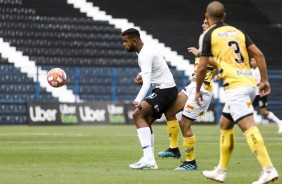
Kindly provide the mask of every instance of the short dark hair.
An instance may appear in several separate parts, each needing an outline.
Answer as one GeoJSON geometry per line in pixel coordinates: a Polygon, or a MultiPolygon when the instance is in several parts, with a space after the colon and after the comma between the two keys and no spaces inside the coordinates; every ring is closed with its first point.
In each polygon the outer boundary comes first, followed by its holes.
{"type": "Polygon", "coordinates": [[[224,6],[221,2],[217,1],[211,1],[213,2],[209,3],[206,10],[209,15],[213,18],[217,19],[221,19],[224,18],[225,14],[225,10],[224,6]]]}
{"type": "Polygon", "coordinates": [[[135,37],[136,37],[140,38],[140,34],[138,30],[133,28],[130,28],[126,30],[122,33],[122,36],[135,37]]]}

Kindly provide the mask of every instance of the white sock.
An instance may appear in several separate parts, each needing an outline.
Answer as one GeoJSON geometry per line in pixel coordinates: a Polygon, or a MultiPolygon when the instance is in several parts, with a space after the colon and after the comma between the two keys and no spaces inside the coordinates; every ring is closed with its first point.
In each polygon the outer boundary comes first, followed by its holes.
{"type": "Polygon", "coordinates": [[[269,115],[266,117],[269,119],[276,123],[276,124],[280,124],[281,120],[276,117],[273,113],[269,111],[269,115]]]}
{"type": "Polygon", "coordinates": [[[145,127],[137,129],[137,131],[139,139],[141,146],[143,149],[143,157],[150,159],[154,158],[151,145],[151,132],[149,127],[145,127]]]}
{"type": "Polygon", "coordinates": [[[263,171],[268,172],[266,171],[271,171],[275,168],[273,166],[269,166],[267,167],[263,167],[263,171]]]}
{"type": "Polygon", "coordinates": [[[151,136],[151,146],[153,155],[154,157],[154,133],[152,133],[151,136]]]}

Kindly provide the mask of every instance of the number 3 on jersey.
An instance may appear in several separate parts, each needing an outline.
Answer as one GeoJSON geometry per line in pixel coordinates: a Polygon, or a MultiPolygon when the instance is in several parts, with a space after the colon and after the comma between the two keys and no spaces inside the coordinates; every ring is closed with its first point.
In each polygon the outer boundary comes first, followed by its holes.
{"type": "Polygon", "coordinates": [[[240,47],[238,43],[239,42],[233,41],[229,41],[228,44],[229,47],[231,47],[235,48],[234,51],[236,55],[235,60],[237,63],[242,63],[244,62],[244,58],[240,51],[240,47]]]}

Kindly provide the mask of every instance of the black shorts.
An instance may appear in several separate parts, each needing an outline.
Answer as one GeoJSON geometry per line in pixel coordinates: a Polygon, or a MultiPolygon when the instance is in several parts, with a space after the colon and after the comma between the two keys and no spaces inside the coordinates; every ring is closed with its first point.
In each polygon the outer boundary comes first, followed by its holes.
{"type": "Polygon", "coordinates": [[[268,105],[267,100],[267,96],[265,96],[261,97],[260,95],[256,95],[256,96],[252,103],[252,104],[255,109],[258,105],[259,108],[263,108],[267,107],[267,103],[268,105]]]}
{"type": "Polygon", "coordinates": [[[171,88],[161,89],[157,88],[153,89],[152,94],[146,97],[145,99],[151,106],[153,114],[152,116],[155,118],[159,119],[169,106],[176,100],[178,93],[178,89],[176,86],[171,88]]]}

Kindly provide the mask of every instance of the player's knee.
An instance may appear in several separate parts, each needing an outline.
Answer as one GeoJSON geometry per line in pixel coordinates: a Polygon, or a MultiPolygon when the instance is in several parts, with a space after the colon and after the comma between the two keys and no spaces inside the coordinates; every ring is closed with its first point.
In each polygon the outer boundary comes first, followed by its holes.
{"type": "Polygon", "coordinates": [[[192,121],[193,120],[187,119],[182,118],[179,124],[180,124],[180,126],[182,130],[186,129],[187,130],[191,129],[192,121]]]}
{"type": "Polygon", "coordinates": [[[132,114],[132,116],[133,120],[137,120],[138,118],[139,116],[140,118],[140,111],[139,113],[136,109],[132,114]]]}
{"type": "Polygon", "coordinates": [[[260,109],[260,114],[262,114],[262,115],[267,117],[269,115],[269,111],[267,109],[263,108],[264,109],[260,109]]]}
{"type": "Polygon", "coordinates": [[[170,112],[165,112],[164,114],[165,116],[167,121],[170,121],[176,119],[175,114],[174,114],[170,112]]]}

